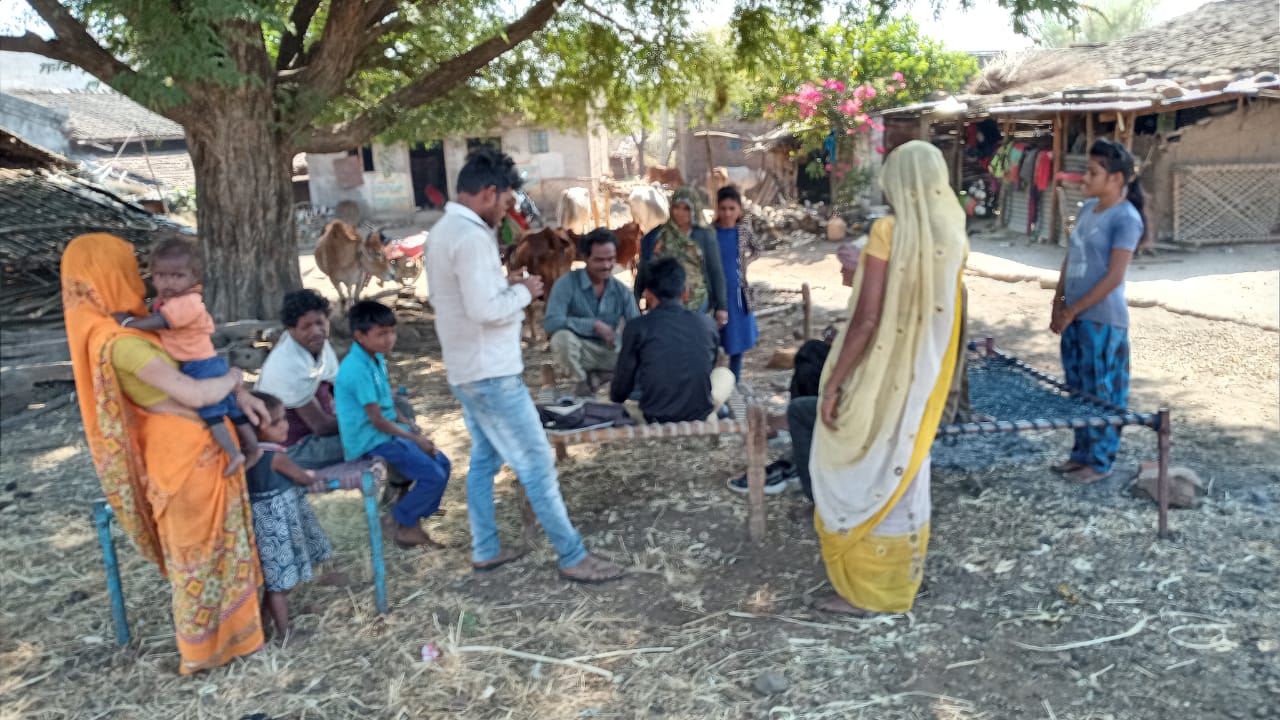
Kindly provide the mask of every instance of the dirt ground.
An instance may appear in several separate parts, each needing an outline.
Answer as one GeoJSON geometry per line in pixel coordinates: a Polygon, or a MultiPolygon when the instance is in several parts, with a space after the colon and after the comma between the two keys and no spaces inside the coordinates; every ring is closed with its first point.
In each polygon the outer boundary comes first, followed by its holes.
{"type": "MultiPolygon", "coordinates": [[[[0,718],[41,718],[574,718],[1124,719],[1280,717],[1280,464],[1278,335],[1253,324],[1209,320],[1149,307],[1132,309],[1133,408],[1172,407],[1175,420],[1173,461],[1197,470],[1210,490],[1197,508],[1172,513],[1173,539],[1156,541],[1154,504],[1128,490],[1137,462],[1156,458],[1153,432],[1129,429],[1114,478],[1092,488],[1066,485],[1047,469],[1070,445],[1061,432],[1029,436],[1030,453],[987,447],[979,470],[934,466],[932,535],[924,588],[911,614],[859,621],[821,615],[807,605],[826,585],[812,527],[791,515],[802,503],[796,492],[770,498],[768,540],[759,547],[745,541],[745,503],[722,484],[745,469],[741,442],[702,440],[575,448],[560,469],[563,495],[589,546],[629,567],[628,579],[595,589],[559,582],[546,541],[527,558],[490,575],[469,573],[463,481],[468,443],[457,404],[448,393],[430,314],[404,314],[392,382],[406,385],[456,471],[444,502],[449,516],[432,521],[432,531],[455,547],[433,552],[386,551],[392,612],[374,614],[366,531],[359,501],[348,492],[313,499],[337,551],[336,563],[359,581],[349,589],[304,586],[292,597],[300,625],[316,633],[303,645],[269,648],[222,669],[179,678],[165,582],[118,536],[134,644],[116,649],[98,545],[87,510],[99,491],[74,407],[5,431],[0,442],[0,595],[0,718]],[[498,654],[493,647],[582,662],[612,675],[498,654]],[[433,663],[419,657],[426,642],[443,651],[433,663]]],[[[987,250],[976,242],[969,283],[972,336],[994,335],[1002,348],[1056,375],[1056,338],[1046,330],[1050,294],[1035,282],[1005,282],[980,275],[987,250]]],[[[752,280],[787,289],[810,281],[820,308],[815,329],[842,315],[845,299],[829,244],[776,251],[752,268],[752,280]]],[[[798,313],[764,319],[761,348],[747,357],[747,379],[757,388],[785,392],[787,373],[764,368],[771,348],[793,346],[798,313]]],[[[500,475],[499,516],[505,538],[515,542],[520,524],[509,470],[500,475]]],[[[526,355],[530,384],[546,354],[535,348],[526,355]]],[[[1222,287],[1230,292],[1231,274],[1213,271],[1222,287]]]]}

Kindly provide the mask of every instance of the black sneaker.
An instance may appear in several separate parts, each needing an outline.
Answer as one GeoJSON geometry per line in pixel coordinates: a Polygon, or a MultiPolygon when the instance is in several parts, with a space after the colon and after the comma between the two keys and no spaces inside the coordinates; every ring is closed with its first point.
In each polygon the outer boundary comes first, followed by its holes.
{"type": "MultiPolygon", "coordinates": [[[[794,468],[788,460],[779,460],[766,467],[766,480],[764,488],[765,495],[774,495],[782,493],[788,488],[790,480],[795,474],[794,468]]],[[[746,474],[737,478],[730,479],[727,483],[728,489],[741,494],[749,494],[749,488],[746,474]]]]}

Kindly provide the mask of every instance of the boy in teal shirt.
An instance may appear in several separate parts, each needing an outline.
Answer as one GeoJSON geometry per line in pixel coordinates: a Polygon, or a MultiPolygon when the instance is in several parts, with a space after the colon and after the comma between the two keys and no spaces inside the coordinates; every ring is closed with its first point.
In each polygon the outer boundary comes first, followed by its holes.
{"type": "Polygon", "coordinates": [[[391,515],[395,522],[393,538],[397,545],[405,548],[426,545],[438,546],[421,526],[420,521],[438,511],[451,469],[450,462],[412,421],[400,414],[395,405],[386,368],[385,354],[393,348],[396,340],[396,318],[390,309],[376,301],[361,301],[352,306],[347,316],[355,342],[340,366],[335,382],[335,409],[345,457],[348,461],[379,456],[413,482],[412,489],[392,508],[391,515]]]}

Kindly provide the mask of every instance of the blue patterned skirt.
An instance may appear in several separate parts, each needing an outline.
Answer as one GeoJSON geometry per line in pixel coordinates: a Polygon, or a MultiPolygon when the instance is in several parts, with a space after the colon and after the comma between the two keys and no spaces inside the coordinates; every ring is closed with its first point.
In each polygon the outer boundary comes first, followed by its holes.
{"type": "Polygon", "coordinates": [[[270,493],[250,495],[257,546],[267,592],[287,592],[302,582],[310,582],[315,572],[315,566],[332,556],[332,548],[302,488],[296,487],[270,493]]]}
{"type": "MultiPolygon", "coordinates": [[[[1075,320],[1062,333],[1060,347],[1066,382],[1072,389],[1094,396],[1121,408],[1127,407],[1130,379],[1129,357],[1130,351],[1127,328],[1083,320],[1075,320]]],[[[1104,428],[1087,428],[1075,430],[1075,440],[1070,459],[1102,473],[1110,472],[1116,458],[1120,443],[1120,428],[1108,426],[1104,428]]]]}

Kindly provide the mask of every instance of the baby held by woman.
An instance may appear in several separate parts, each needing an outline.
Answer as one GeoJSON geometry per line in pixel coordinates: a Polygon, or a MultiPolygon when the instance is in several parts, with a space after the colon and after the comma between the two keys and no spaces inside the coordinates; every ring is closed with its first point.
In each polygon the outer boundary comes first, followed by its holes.
{"type": "MultiPolygon", "coordinates": [[[[150,260],[151,278],[157,294],[150,316],[139,317],[126,313],[115,313],[116,319],[122,326],[156,332],[166,352],[179,362],[181,373],[196,379],[221,377],[229,371],[228,363],[216,354],[211,337],[214,331],[214,322],[203,301],[201,285],[202,261],[196,243],[180,237],[171,237],[160,242],[153,251],[150,260]]],[[[199,416],[207,423],[214,438],[231,459],[223,475],[230,476],[243,467],[252,466],[261,455],[254,430],[236,404],[234,395],[229,395],[219,403],[197,409],[199,416]],[[227,428],[224,419],[231,419],[239,438],[238,446],[227,428]]]]}

